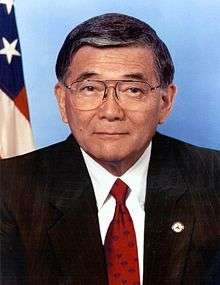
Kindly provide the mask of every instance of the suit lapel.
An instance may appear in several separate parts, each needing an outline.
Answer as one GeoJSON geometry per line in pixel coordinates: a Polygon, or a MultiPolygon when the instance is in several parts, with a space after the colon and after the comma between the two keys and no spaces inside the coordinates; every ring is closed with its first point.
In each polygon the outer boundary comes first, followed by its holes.
{"type": "Polygon", "coordinates": [[[187,254],[193,229],[194,219],[192,213],[191,201],[188,197],[187,188],[175,159],[176,155],[175,150],[168,140],[157,134],[153,140],[152,153],[149,167],[148,182],[145,204],[145,233],[144,256],[144,284],[180,284],[187,258],[187,254]],[[185,227],[182,231],[178,233],[178,221],[185,227]]]}
{"type": "Polygon", "coordinates": [[[47,198],[49,204],[48,233],[51,244],[65,280],[66,284],[76,284],[106,284],[105,260],[103,247],[100,234],[95,197],[90,179],[80,151],[77,145],[73,145],[73,139],[71,138],[66,142],[66,146],[61,152],[57,154],[59,160],[53,159],[53,173],[49,173],[48,191],[49,195],[47,198]]]}
{"type": "MultiPolygon", "coordinates": [[[[48,205],[47,227],[50,244],[62,272],[64,284],[107,284],[107,278],[104,253],[100,235],[95,197],[90,179],[80,151],[71,137],[56,153],[54,157],[45,159],[45,165],[42,165],[46,173],[45,177],[46,193],[44,198],[48,205]]],[[[144,256],[144,284],[180,284],[187,258],[187,252],[189,247],[193,229],[194,219],[192,212],[191,202],[188,196],[188,191],[175,158],[177,154],[170,142],[157,134],[153,141],[152,154],[149,167],[148,182],[145,204],[145,233],[144,256]],[[170,229],[175,222],[180,222],[184,225],[184,229],[180,234],[170,229]]]]}

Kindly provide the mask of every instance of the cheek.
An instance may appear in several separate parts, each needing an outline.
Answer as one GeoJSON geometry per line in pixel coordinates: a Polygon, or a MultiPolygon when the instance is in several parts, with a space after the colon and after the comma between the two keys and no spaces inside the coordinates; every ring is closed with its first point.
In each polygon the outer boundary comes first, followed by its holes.
{"type": "Polygon", "coordinates": [[[133,137],[132,139],[134,144],[139,144],[140,146],[144,145],[149,142],[152,138],[154,134],[158,124],[158,112],[155,112],[155,110],[149,109],[145,112],[134,115],[130,117],[130,121],[132,122],[132,127],[133,137]]]}
{"type": "Polygon", "coordinates": [[[90,112],[82,111],[75,109],[69,104],[67,105],[66,106],[66,111],[67,115],[68,123],[73,134],[79,142],[85,137],[89,134],[89,128],[90,122],[92,118],[92,114],[90,112]]]}
{"type": "Polygon", "coordinates": [[[136,131],[138,133],[143,132],[147,132],[145,131],[155,127],[158,123],[159,114],[158,110],[153,109],[149,108],[149,109],[143,112],[140,112],[136,114],[134,114],[130,116],[130,120],[132,123],[135,132],[136,131]]]}
{"type": "Polygon", "coordinates": [[[66,107],[66,111],[68,123],[72,132],[74,135],[79,132],[82,132],[83,128],[83,122],[80,117],[77,110],[75,110],[68,105],[66,107]]]}

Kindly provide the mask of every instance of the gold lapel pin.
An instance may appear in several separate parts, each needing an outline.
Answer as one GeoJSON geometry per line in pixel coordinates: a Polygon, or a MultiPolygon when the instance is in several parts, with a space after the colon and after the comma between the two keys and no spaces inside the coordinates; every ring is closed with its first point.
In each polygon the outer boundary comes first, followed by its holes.
{"type": "Polygon", "coordinates": [[[181,233],[184,229],[184,225],[180,222],[177,222],[173,223],[172,227],[171,227],[174,232],[177,233],[181,233]]]}

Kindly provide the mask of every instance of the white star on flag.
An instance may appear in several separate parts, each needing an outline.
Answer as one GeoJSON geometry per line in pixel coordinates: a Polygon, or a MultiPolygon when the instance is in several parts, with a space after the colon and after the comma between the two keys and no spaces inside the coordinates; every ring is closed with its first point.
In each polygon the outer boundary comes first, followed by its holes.
{"type": "Polygon", "coordinates": [[[5,4],[7,8],[7,13],[10,14],[12,9],[13,4],[14,6],[14,1],[12,0],[0,0],[0,4],[5,4]]]}
{"type": "Polygon", "coordinates": [[[11,63],[13,55],[14,56],[20,56],[20,54],[15,48],[17,44],[18,40],[19,39],[15,39],[13,42],[9,43],[6,38],[3,37],[2,39],[4,47],[4,48],[0,50],[0,55],[3,54],[1,55],[6,55],[8,63],[9,64],[11,63]]]}

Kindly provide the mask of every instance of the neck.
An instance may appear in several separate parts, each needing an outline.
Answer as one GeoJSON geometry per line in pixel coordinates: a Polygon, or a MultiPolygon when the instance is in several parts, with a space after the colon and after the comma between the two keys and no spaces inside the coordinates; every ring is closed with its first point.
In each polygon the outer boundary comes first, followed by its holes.
{"type": "Polygon", "coordinates": [[[135,156],[131,156],[131,158],[127,158],[120,161],[107,161],[93,157],[92,158],[109,172],[113,175],[119,177],[123,175],[126,171],[132,167],[141,156],[143,153],[145,149],[142,149],[144,150],[134,157],[135,156]]]}
{"type": "Polygon", "coordinates": [[[134,163],[132,164],[126,164],[119,162],[110,162],[100,161],[96,160],[98,163],[113,175],[119,177],[123,175],[134,163]]]}

